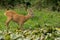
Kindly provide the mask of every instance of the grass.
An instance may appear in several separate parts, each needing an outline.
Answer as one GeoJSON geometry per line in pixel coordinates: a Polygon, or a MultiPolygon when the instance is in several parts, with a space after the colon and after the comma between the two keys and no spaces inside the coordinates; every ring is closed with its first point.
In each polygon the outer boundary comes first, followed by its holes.
{"type": "MultiPolygon", "coordinates": [[[[40,28],[40,31],[42,28],[43,30],[43,32],[40,32],[38,29],[37,31],[41,33],[36,33],[39,35],[44,34],[42,33],[46,34],[44,33],[45,31],[44,30],[47,30],[47,33],[51,31],[50,29],[51,27],[53,32],[51,33],[52,35],[52,37],[50,37],[48,36],[49,34],[45,35],[49,37],[46,39],[48,40],[53,40],[53,36],[56,37],[54,36],[58,36],[58,34],[55,34],[54,29],[55,26],[56,28],[60,26],[60,12],[54,11],[56,12],[45,10],[41,10],[41,11],[34,9],[34,17],[30,19],[26,22],[25,23],[23,26],[25,29],[29,29],[34,30],[32,29],[40,28]]],[[[5,30],[6,30],[5,22],[7,18],[4,14],[5,10],[3,9],[1,10],[0,11],[0,30],[4,31],[5,30]]],[[[12,21],[11,21],[9,25],[11,31],[14,31],[18,28],[16,27],[20,27],[16,24],[18,23],[16,23],[12,21]]],[[[15,11],[19,14],[26,15],[28,13],[23,9],[14,9],[14,11],[15,11]]],[[[8,36],[10,35],[7,35],[8,40],[9,39],[8,36]]],[[[35,33],[35,32],[31,32],[34,33],[35,33]]],[[[30,32],[29,34],[31,34],[30,32]]],[[[27,33],[28,33],[28,32],[27,31],[27,33]]],[[[36,36],[35,34],[33,36],[35,35],[36,36]]],[[[59,35],[60,35],[60,34],[59,33],[59,35]]]]}
{"type": "MultiPolygon", "coordinates": [[[[54,11],[56,12],[44,10],[40,11],[38,10],[34,10],[34,14],[35,16],[27,21],[24,25],[24,28],[28,28],[26,29],[31,28],[37,28],[39,24],[40,26],[41,27],[45,27],[45,25],[49,26],[58,27],[60,26],[60,12],[58,12],[54,11]]],[[[3,9],[1,10],[0,11],[0,30],[4,30],[6,27],[5,26],[5,22],[7,17],[5,16],[4,15],[4,11],[6,10],[3,9]]],[[[13,9],[19,14],[26,15],[28,13],[23,9],[13,9]]],[[[9,25],[11,29],[12,27],[12,29],[15,28],[15,30],[18,26],[17,23],[16,23],[12,21],[11,21],[9,25]]]]}

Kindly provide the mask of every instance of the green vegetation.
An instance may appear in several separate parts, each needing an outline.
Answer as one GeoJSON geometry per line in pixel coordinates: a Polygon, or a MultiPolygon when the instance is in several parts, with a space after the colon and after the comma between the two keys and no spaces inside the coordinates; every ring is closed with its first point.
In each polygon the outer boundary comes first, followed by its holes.
{"type": "MultiPolygon", "coordinates": [[[[28,21],[24,24],[24,27],[29,28],[29,27],[33,27],[34,28],[36,27],[37,28],[37,26],[40,26],[40,27],[45,27],[46,25],[48,27],[52,26],[52,27],[59,27],[60,26],[60,12],[55,11],[54,13],[53,11],[43,10],[42,11],[39,11],[39,10],[34,10],[34,17],[28,20],[28,21]]],[[[2,9],[2,10],[0,10],[0,27],[1,27],[0,29],[3,30],[5,28],[5,25],[4,25],[6,20],[6,16],[4,15],[4,12],[5,10],[2,9]],[[3,29],[1,29],[2,27],[3,29]]],[[[14,9],[18,14],[26,15],[27,13],[23,8],[23,11],[22,11],[22,9],[21,10],[20,9],[14,9]],[[23,11],[24,11],[24,12],[23,11]]],[[[11,28],[13,27],[14,28],[18,27],[18,25],[15,22],[12,21],[10,22],[10,26],[11,28]]]]}
{"type": "MultiPolygon", "coordinates": [[[[10,22],[9,26],[10,26],[10,28],[9,31],[11,31],[12,34],[11,35],[14,33],[15,35],[18,32],[18,35],[20,34],[21,35],[21,33],[23,32],[23,34],[22,35],[25,36],[23,37],[24,38],[24,37],[29,37],[30,36],[31,37],[33,35],[34,37],[30,39],[36,40],[35,39],[37,40],[36,37],[40,38],[43,35],[44,36],[45,35],[45,37],[44,38],[45,40],[53,40],[54,38],[56,38],[56,37],[60,37],[59,35],[60,35],[60,34],[56,33],[60,31],[60,29],[57,30],[56,28],[59,28],[60,25],[60,12],[55,11],[54,13],[53,11],[49,11],[44,9],[40,11],[40,10],[33,9],[34,12],[34,17],[28,20],[23,26],[24,27],[26,32],[24,33],[24,31],[21,32],[21,31],[19,31],[17,30],[17,27],[20,27],[17,25],[18,24],[12,21],[10,22]],[[47,37],[47,39],[45,37],[47,37]],[[17,30],[17,31],[16,31],[17,30]],[[32,33],[32,34],[31,34],[32,33]],[[35,36],[34,35],[35,35],[35,36]]],[[[5,40],[9,40],[10,39],[10,34],[8,34],[4,32],[6,31],[5,21],[6,21],[6,16],[4,15],[5,10],[4,9],[0,10],[0,29],[3,32],[3,34],[1,34],[5,36],[5,40]]],[[[17,8],[17,9],[14,9],[14,11],[16,11],[18,14],[26,15],[28,13],[24,9],[19,9],[17,8]]],[[[20,37],[17,38],[16,39],[20,38],[20,37]]],[[[21,37],[22,37],[22,36],[21,37]]]]}
{"type": "Polygon", "coordinates": [[[0,0],[0,40],[25,40],[23,39],[28,40],[54,40],[57,39],[55,40],[60,40],[60,0],[0,0]],[[4,14],[4,13],[6,9],[10,9],[16,11],[16,13],[20,15],[20,14],[25,15],[27,15],[27,11],[26,11],[28,8],[32,8],[33,9],[34,17],[33,17],[24,23],[23,28],[26,30],[22,31],[23,30],[18,30],[16,29],[20,26],[18,24],[12,21],[10,22],[9,27],[10,28],[8,33],[6,32],[6,28],[5,23],[7,18],[4,14]],[[26,9],[26,10],[25,11],[25,9],[26,9]]]}

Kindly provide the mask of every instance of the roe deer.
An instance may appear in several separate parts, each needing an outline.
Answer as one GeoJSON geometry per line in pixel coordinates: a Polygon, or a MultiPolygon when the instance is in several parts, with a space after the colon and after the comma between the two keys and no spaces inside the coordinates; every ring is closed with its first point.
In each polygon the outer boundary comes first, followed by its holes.
{"type": "Polygon", "coordinates": [[[18,27],[22,29],[23,27],[22,26],[26,21],[32,17],[33,17],[33,12],[31,8],[29,9],[27,9],[28,14],[24,16],[25,15],[20,15],[15,12],[16,11],[11,10],[7,10],[4,14],[6,17],[7,15],[6,26],[8,30],[9,28],[8,26],[10,22],[12,20],[17,23],[18,23],[20,27],[18,27]]]}

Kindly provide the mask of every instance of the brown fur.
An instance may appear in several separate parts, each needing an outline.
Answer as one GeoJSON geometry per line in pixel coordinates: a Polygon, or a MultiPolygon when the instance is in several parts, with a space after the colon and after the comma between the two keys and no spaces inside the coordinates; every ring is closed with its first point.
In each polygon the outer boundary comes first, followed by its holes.
{"type": "Polygon", "coordinates": [[[7,10],[4,14],[6,16],[7,16],[6,24],[7,28],[8,29],[10,28],[8,26],[10,21],[12,20],[19,24],[21,29],[22,27],[22,25],[29,19],[33,16],[32,10],[30,9],[27,10],[28,14],[26,16],[17,14],[15,11],[11,10],[7,10]]]}

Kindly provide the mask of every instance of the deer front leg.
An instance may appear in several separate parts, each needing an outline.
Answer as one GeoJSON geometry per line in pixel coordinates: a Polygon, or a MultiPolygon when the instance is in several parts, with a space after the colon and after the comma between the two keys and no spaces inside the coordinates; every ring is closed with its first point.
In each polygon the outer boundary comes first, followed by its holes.
{"type": "Polygon", "coordinates": [[[9,27],[8,26],[10,21],[11,21],[12,18],[10,17],[8,17],[6,21],[6,28],[8,33],[9,27]]]}
{"type": "Polygon", "coordinates": [[[19,28],[17,29],[21,30],[19,29],[24,30],[23,27],[24,23],[19,22],[21,23],[19,23],[19,28]]]}
{"type": "Polygon", "coordinates": [[[18,35],[19,33],[19,32],[23,33],[23,25],[22,24],[18,24],[19,26],[17,29],[18,35]]]}
{"type": "Polygon", "coordinates": [[[24,30],[23,25],[22,23],[20,26],[21,31],[22,30],[24,30]]]}

